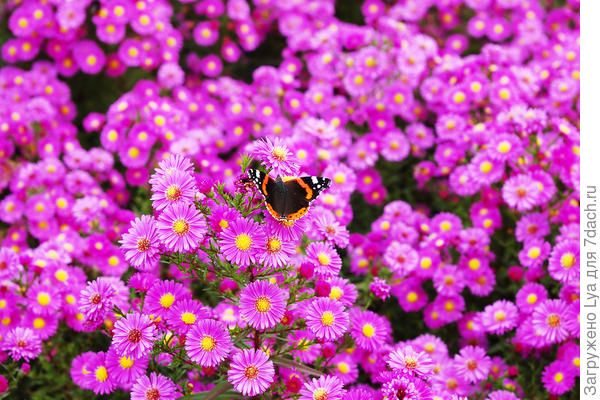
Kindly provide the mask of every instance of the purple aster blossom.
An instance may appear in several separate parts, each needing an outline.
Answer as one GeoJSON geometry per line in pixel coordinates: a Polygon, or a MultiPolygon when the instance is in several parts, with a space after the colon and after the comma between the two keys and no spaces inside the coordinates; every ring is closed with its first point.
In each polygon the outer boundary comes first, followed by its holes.
{"type": "Polygon", "coordinates": [[[200,242],[202,242],[207,231],[207,224],[203,215],[192,205],[184,203],[176,203],[167,207],[159,217],[157,222],[158,236],[161,241],[167,250],[178,252],[194,252],[199,246],[200,242]]]}
{"type": "Polygon", "coordinates": [[[258,224],[251,220],[243,217],[239,217],[232,222],[228,224],[228,228],[221,233],[221,237],[219,243],[223,256],[229,261],[240,267],[244,268],[256,262],[256,258],[261,242],[264,241],[264,233],[258,224]]]}
{"type": "Polygon", "coordinates": [[[168,325],[178,332],[185,334],[202,319],[206,319],[211,317],[210,311],[197,300],[186,299],[175,303],[169,310],[167,318],[168,325]]]}
{"type": "Polygon", "coordinates": [[[84,377],[87,381],[86,385],[96,394],[108,394],[115,390],[117,383],[109,373],[106,364],[106,352],[100,352],[94,354],[91,361],[87,364],[86,368],[90,372],[84,377]]]}
{"type": "Polygon", "coordinates": [[[15,277],[21,267],[18,256],[12,248],[6,247],[0,247],[0,279],[11,279],[15,277]]]}
{"type": "Polygon", "coordinates": [[[369,288],[374,295],[384,301],[390,296],[391,285],[385,280],[377,277],[373,277],[373,282],[370,283],[369,288]]]}
{"type": "Polygon", "coordinates": [[[161,211],[170,205],[177,204],[181,202],[186,203],[190,203],[195,199],[196,189],[194,180],[189,172],[176,170],[156,178],[152,184],[152,188],[153,194],[151,198],[154,209],[161,211]]]}
{"type": "Polygon", "coordinates": [[[154,372],[152,372],[149,377],[145,375],[140,376],[131,389],[131,400],[146,400],[150,399],[173,400],[179,398],[180,394],[178,391],[178,387],[169,379],[164,376],[154,372]]]}
{"type": "Polygon", "coordinates": [[[108,373],[117,383],[126,384],[132,384],[141,376],[145,374],[149,363],[149,358],[147,357],[136,358],[123,356],[120,356],[115,349],[111,346],[106,355],[106,366],[108,373]]]}
{"type": "Polygon", "coordinates": [[[325,375],[318,378],[314,378],[310,381],[305,382],[300,392],[300,400],[342,400],[346,392],[343,388],[343,384],[337,376],[325,375]]]}
{"type": "Polygon", "coordinates": [[[433,369],[433,360],[424,352],[416,352],[412,346],[405,346],[392,351],[389,355],[387,363],[393,371],[398,371],[404,374],[412,374],[425,377],[429,375],[433,369]]]}
{"type": "Polygon", "coordinates": [[[297,176],[299,172],[299,164],[296,157],[288,148],[282,139],[277,137],[272,141],[268,138],[254,142],[253,147],[252,154],[258,159],[265,163],[268,168],[271,168],[271,174],[274,176],[297,176]]]}
{"type": "Polygon", "coordinates": [[[287,306],[288,292],[281,288],[264,280],[260,280],[251,283],[241,291],[239,305],[241,318],[245,319],[251,327],[262,330],[272,328],[279,324],[284,315],[287,306]]]}
{"type": "Polygon", "coordinates": [[[483,381],[487,378],[492,363],[490,357],[487,356],[485,351],[483,348],[476,346],[468,346],[461,349],[458,355],[455,355],[454,360],[454,365],[457,370],[457,372],[470,382],[475,383],[483,381]]]}
{"type": "Polygon", "coordinates": [[[505,182],[502,191],[502,195],[504,200],[510,207],[515,208],[520,212],[527,211],[534,207],[537,203],[538,199],[538,188],[531,176],[524,174],[520,174],[511,177],[505,182]]]}
{"type": "Polygon", "coordinates": [[[313,242],[306,247],[306,253],[307,261],[311,263],[315,268],[315,274],[324,277],[331,277],[336,276],[339,274],[342,264],[341,258],[335,249],[329,243],[313,242]]]}
{"type": "Polygon", "coordinates": [[[579,243],[572,240],[557,242],[553,249],[552,249],[548,263],[548,271],[551,277],[557,281],[566,284],[575,283],[579,282],[580,272],[580,254],[579,243]]]}
{"type": "Polygon", "coordinates": [[[556,395],[561,395],[571,390],[575,384],[575,376],[568,364],[562,361],[556,360],[545,368],[542,374],[542,381],[546,389],[550,393],[556,395]]]}
{"type": "Polygon", "coordinates": [[[2,350],[7,351],[13,360],[17,361],[23,359],[27,362],[38,357],[42,350],[42,343],[40,339],[31,328],[16,327],[8,332],[4,337],[1,346],[2,350]]]}
{"type": "Polygon", "coordinates": [[[170,280],[161,280],[153,285],[146,295],[143,308],[143,313],[149,315],[155,320],[159,317],[163,319],[168,317],[170,309],[176,304],[181,301],[189,300],[192,296],[188,289],[183,284],[170,280]]]}
{"type": "Polygon", "coordinates": [[[384,317],[370,311],[361,311],[355,308],[350,311],[350,323],[351,321],[350,333],[358,347],[365,350],[371,351],[379,348],[383,345],[390,339],[391,327],[388,320],[384,317]]]}
{"type": "Polygon", "coordinates": [[[537,334],[541,336],[547,344],[559,343],[566,339],[569,335],[569,331],[566,327],[565,323],[567,318],[568,308],[568,304],[562,300],[557,299],[553,300],[548,299],[537,305],[532,314],[532,324],[537,334]]]}
{"type": "Polygon", "coordinates": [[[195,325],[191,329],[187,335],[185,345],[186,351],[191,360],[203,367],[216,367],[227,357],[233,347],[229,333],[226,327],[222,322],[209,319],[202,319],[195,325]]]}
{"type": "Polygon", "coordinates": [[[548,294],[546,289],[542,284],[536,283],[531,282],[526,284],[517,292],[516,297],[516,303],[520,310],[520,311],[528,314],[532,313],[537,306],[548,298],[548,294]]]}
{"type": "Polygon", "coordinates": [[[127,233],[124,233],[120,241],[121,247],[124,253],[126,260],[133,266],[142,271],[150,270],[156,261],[160,258],[160,243],[156,226],[156,221],[152,216],[143,215],[131,222],[131,226],[127,233]]]}
{"type": "Polygon", "coordinates": [[[275,233],[264,230],[265,234],[260,236],[257,245],[257,261],[264,264],[268,268],[280,268],[284,266],[292,256],[296,255],[296,246],[294,242],[288,240],[284,240],[281,236],[275,233]]]}
{"type": "Polygon", "coordinates": [[[245,396],[255,396],[265,392],[274,380],[275,373],[273,363],[267,354],[260,350],[250,349],[244,349],[233,355],[228,372],[228,381],[233,385],[235,390],[241,393],[245,396]]]}
{"type": "Polygon", "coordinates": [[[349,318],[345,311],[345,307],[338,301],[327,298],[319,297],[309,302],[306,311],[306,323],[307,327],[318,339],[328,341],[334,341],[340,338],[349,328],[349,318]]]}
{"type": "Polygon", "coordinates": [[[116,292],[110,282],[104,279],[97,279],[88,283],[86,288],[81,291],[79,301],[79,309],[88,320],[95,321],[102,320],[106,314],[112,310],[113,306],[113,302],[116,292]]]}
{"type": "Polygon", "coordinates": [[[549,234],[550,232],[550,228],[547,215],[543,213],[530,213],[523,216],[517,223],[515,233],[516,239],[522,242],[533,239],[540,239],[549,234]]]}
{"type": "Polygon", "coordinates": [[[517,308],[513,303],[506,300],[499,300],[494,303],[485,307],[484,311],[481,314],[481,323],[488,333],[502,334],[515,328],[518,322],[518,312],[517,308]]]}
{"type": "Polygon", "coordinates": [[[146,315],[138,313],[131,313],[120,319],[114,325],[112,341],[114,347],[119,355],[136,358],[147,356],[150,352],[154,343],[153,342],[157,337],[158,333],[156,327],[151,319],[146,315]]]}

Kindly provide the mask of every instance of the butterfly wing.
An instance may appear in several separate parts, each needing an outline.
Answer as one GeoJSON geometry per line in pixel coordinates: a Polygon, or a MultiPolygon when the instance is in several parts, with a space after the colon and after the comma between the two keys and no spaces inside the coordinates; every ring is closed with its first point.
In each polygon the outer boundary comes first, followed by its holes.
{"type": "Polygon", "coordinates": [[[285,218],[289,220],[297,220],[307,213],[311,202],[325,189],[330,186],[330,181],[328,178],[307,176],[305,177],[296,178],[285,182],[286,192],[286,199],[284,213],[285,218]]]}
{"type": "Polygon", "coordinates": [[[277,185],[276,181],[267,174],[255,169],[248,169],[248,176],[257,187],[265,199],[267,209],[272,216],[277,219],[284,219],[285,204],[286,196],[277,185]]]}

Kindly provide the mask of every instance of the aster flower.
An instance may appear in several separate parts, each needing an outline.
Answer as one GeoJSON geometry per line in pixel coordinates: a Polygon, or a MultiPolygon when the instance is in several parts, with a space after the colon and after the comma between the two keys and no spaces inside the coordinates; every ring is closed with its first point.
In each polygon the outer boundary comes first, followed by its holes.
{"type": "Polygon", "coordinates": [[[104,318],[105,314],[112,310],[113,306],[113,300],[115,296],[115,290],[112,286],[109,281],[102,279],[97,279],[88,283],[86,288],[81,291],[79,302],[79,310],[85,315],[87,319],[96,321],[104,318]]]}
{"type": "Polygon", "coordinates": [[[315,269],[315,274],[325,277],[330,277],[338,275],[341,268],[341,258],[333,247],[329,243],[313,242],[306,247],[306,256],[308,261],[314,265],[315,269]]]}
{"type": "Polygon", "coordinates": [[[298,161],[293,153],[290,151],[281,138],[276,138],[272,141],[268,138],[255,142],[252,154],[258,159],[264,162],[271,170],[271,174],[274,176],[297,176],[299,172],[299,166],[298,161]]]}
{"type": "Polygon", "coordinates": [[[333,341],[338,339],[348,330],[349,324],[349,317],[344,311],[344,307],[340,302],[326,298],[321,297],[312,300],[309,304],[306,311],[306,323],[309,330],[319,339],[329,341],[333,341]]]}
{"type": "Polygon", "coordinates": [[[159,217],[157,225],[159,238],[164,244],[167,250],[178,252],[188,252],[195,251],[198,247],[200,242],[203,240],[207,230],[207,225],[204,216],[192,205],[181,203],[177,203],[167,207],[159,217]]]}
{"type": "Polygon", "coordinates": [[[154,372],[152,372],[149,377],[145,375],[138,378],[138,379],[131,389],[131,400],[146,400],[150,399],[173,400],[180,397],[177,386],[169,379],[164,376],[154,372]]]}
{"type": "Polygon", "coordinates": [[[142,215],[141,218],[137,218],[131,222],[131,226],[127,233],[123,234],[122,238],[120,242],[122,248],[126,259],[131,265],[143,271],[149,269],[160,257],[160,244],[155,220],[152,216],[142,215]]]}
{"type": "Polygon", "coordinates": [[[542,381],[547,391],[555,395],[560,395],[565,393],[572,389],[575,383],[575,377],[568,365],[564,362],[557,360],[547,366],[542,373],[542,381]]]}
{"type": "Polygon", "coordinates": [[[509,178],[505,183],[502,190],[502,197],[509,206],[517,209],[517,211],[521,212],[530,210],[537,203],[537,187],[534,180],[529,175],[521,174],[509,178]]]}
{"type": "Polygon", "coordinates": [[[516,303],[520,310],[525,313],[532,313],[535,308],[542,302],[547,299],[548,295],[547,291],[543,285],[536,283],[531,282],[526,284],[517,292],[516,299],[516,303]]]}
{"type": "Polygon", "coordinates": [[[568,311],[568,307],[567,303],[561,300],[545,300],[538,305],[534,310],[532,316],[532,321],[533,327],[539,335],[543,337],[548,344],[558,343],[563,341],[569,336],[569,332],[565,325],[566,315],[568,311]]]}
{"type": "Polygon", "coordinates": [[[482,324],[489,333],[502,334],[516,327],[518,314],[517,307],[512,303],[506,300],[499,300],[491,305],[486,306],[481,315],[481,320],[482,324]]]}
{"type": "Polygon", "coordinates": [[[209,319],[204,319],[199,321],[189,332],[186,338],[185,348],[190,359],[203,367],[215,367],[226,358],[233,346],[227,329],[222,322],[209,319]]]}
{"type": "Polygon", "coordinates": [[[491,365],[491,359],[486,354],[483,348],[476,346],[468,346],[461,349],[458,355],[455,356],[455,366],[459,374],[461,374],[467,381],[474,383],[482,381],[487,378],[491,365]]]}
{"type": "Polygon", "coordinates": [[[288,292],[264,280],[252,282],[241,291],[239,304],[240,306],[240,315],[253,328],[262,330],[274,327],[279,324],[284,315],[287,304],[288,292]]]}
{"type": "Polygon", "coordinates": [[[564,284],[579,282],[580,270],[579,263],[580,251],[578,242],[569,240],[567,241],[557,242],[557,243],[552,250],[548,263],[548,272],[552,278],[564,284]]]}
{"type": "Polygon", "coordinates": [[[263,233],[258,224],[251,220],[241,217],[230,223],[228,229],[222,232],[221,238],[219,242],[222,253],[227,260],[241,267],[246,267],[255,262],[259,244],[264,240],[263,233]]]}
{"type": "Polygon", "coordinates": [[[87,366],[89,372],[85,377],[87,384],[95,394],[107,394],[112,392],[117,387],[117,383],[109,373],[106,364],[106,352],[99,352],[94,355],[87,366]]]}
{"type": "Polygon", "coordinates": [[[371,351],[381,347],[389,339],[390,329],[389,323],[385,318],[370,311],[361,311],[353,309],[350,314],[350,319],[351,323],[350,334],[354,339],[357,346],[363,349],[371,351]]]}
{"type": "Polygon", "coordinates": [[[149,361],[149,357],[134,358],[132,357],[120,356],[114,348],[115,347],[110,347],[106,355],[106,366],[109,375],[117,382],[123,384],[133,384],[141,376],[145,374],[149,361]]]}
{"type": "Polygon", "coordinates": [[[196,300],[187,299],[187,300],[178,301],[170,308],[167,316],[167,320],[170,326],[171,326],[178,332],[185,334],[202,319],[210,318],[211,316],[208,310],[202,304],[202,303],[196,300]]]}
{"type": "Polygon", "coordinates": [[[272,360],[270,361],[268,355],[261,350],[249,349],[244,349],[235,354],[232,358],[228,373],[228,380],[234,387],[239,392],[246,396],[256,396],[266,391],[273,381],[275,373],[272,360]]]}
{"type": "Polygon", "coordinates": [[[112,339],[113,345],[119,355],[136,358],[140,358],[148,355],[152,348],[153,342],[157,336],[157,330],[152,320],[146,315],[138,313],[128,314],[116,322],[114,326],[112,339]]]}
{"type": "Polygon", "coordinates": [[[344,396],[346,392],[343,388],[343,384],[336,376],[324,375],[317,379],[315,377],[310,381],[305,382],[301,391],[300,392],[300,400],[341,400],[344,396]]]}
{"type": "Polygon", "coordinates": [[[273,268],[279,268],[285,265],[291,256],[292,257],[296,252],[295,244],[291,241],[285,240],[279,235],[275,233],[265,231],[265,234],[260,236],[257,245],[257,261],[264,264],[266,267],[273,268]]]}
{"type": "Polygon", "coordinates": [[[189,172],[185,171],[174,170],[167,174],[157,176],[152,185],[153,194],[151,198],[154,209],[161,211],[170,205],[181,203],[191,203],[194,199],[197,190],[193,179],[189,172]]]}
{"type": "Polygon", "coordinates": [[[397,349],[390,353],[387,363],[393,370],[398,371],[404,374],[414,374],[417,376],[426,376],[433,370],[433,362],[427,354],[423,352],[416,352],[411,345],[397,349]]]}
{"type": "Polygon", "coordinates": [[[40,338],[30,328],[16,327],[8,332],[3,339],[1,346],[2,350],[7,351],[15,361],[22,359],[29,361],[38,357],[42,350],[42,343],[40,338]]]}
{"type": "Polygon", "coordinates": [[[146,295],[143,310],[144,314],[151,315],[155,320],[157,316],[163,319],[168,317],[170,309],[179,302],[191,299],[191,293],[180,283],[170,280],[165,281],[161,280],[153,285],[146,295]]]}

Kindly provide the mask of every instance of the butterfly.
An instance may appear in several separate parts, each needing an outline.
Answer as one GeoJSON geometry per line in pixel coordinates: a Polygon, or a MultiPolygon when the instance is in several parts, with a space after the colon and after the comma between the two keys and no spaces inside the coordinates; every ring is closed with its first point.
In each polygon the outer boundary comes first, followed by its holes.
{"type": "Polygon", "coordinates": [[[249,169],[248,174],[249,178],[257,187],[264,197],[267,209],[274,218],[281,221],[294,221],[304,216],[308,211],[310,204],[322,191],[330,186],[331,180],[325,177],[307,176],[283,180],[280,176],[274,179],[267,174],[255,169],[249,169]]]}

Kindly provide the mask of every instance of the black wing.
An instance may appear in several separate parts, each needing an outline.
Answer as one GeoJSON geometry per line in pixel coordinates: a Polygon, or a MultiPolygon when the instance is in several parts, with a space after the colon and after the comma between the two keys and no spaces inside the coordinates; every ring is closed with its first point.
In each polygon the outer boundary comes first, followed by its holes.
{"type": "Polygon", "coordinates": [[[325,189],[330,186],[330,180],[327,178],[306,176],[285,182],[286,192],[286,200],[284,213],[285,219],[294,220],[299,219],[307,213],[311,202],[325,189]]]}
{"type": "Polygon", "coordinates": [[[257,187],[265,199],[266,206],[271,215],[277,219],[284,219],[285,203],[285,194],[278,188],[275,180],[265,173],[255,169],[248,169],[248,176],[257,187]]]}

